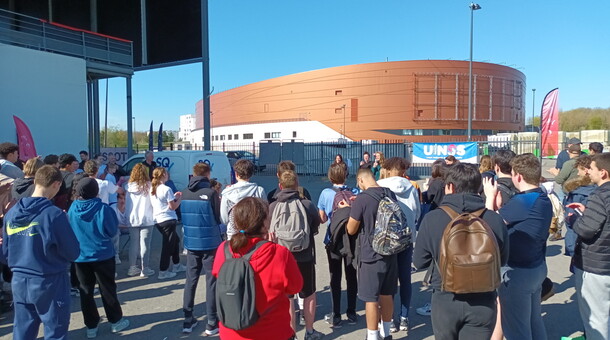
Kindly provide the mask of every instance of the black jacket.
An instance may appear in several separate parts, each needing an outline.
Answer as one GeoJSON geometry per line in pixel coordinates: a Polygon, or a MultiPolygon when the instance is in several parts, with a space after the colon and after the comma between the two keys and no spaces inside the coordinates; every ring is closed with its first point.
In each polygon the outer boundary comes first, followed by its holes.
{"type": "Polygon", "coordinates": [[[572,228],[578,236],[574,257],[574,265],[581,270],[600,275],[610,275],[610,218],[609,214],[610,210],[610,181],[598,187],[588,198],[586,208],[582,217],[576,220],[572,228]]]}
{"type": "MultiPolygon", "coordinates": [[[[450,217],[441,209],[435,209],[424,216],[418,233],[413,256],[413,263],[417,269],[423,269],[434,265],[433,258],[438,262],[440,242],[444,231],[447,225],[450,221],[450,217]]],[[[486,210],[481,217],[488,223],[495,235],[499,245],[502,265],[507,263],[509,253],[508,240],[508,233],[506,225],[500,215],[494,211],[486,210]]],[[[473,212],[484,208],[484,203],[480,195],[461,193],[457,194],[446,195],[443,200],[441,206],[446,206],[459,213],[468,212],[473,212]]],[[[441,282],[441,278],[437,268],[432,268],[431,285],[435,290],[440,290],[441,282]]]]}

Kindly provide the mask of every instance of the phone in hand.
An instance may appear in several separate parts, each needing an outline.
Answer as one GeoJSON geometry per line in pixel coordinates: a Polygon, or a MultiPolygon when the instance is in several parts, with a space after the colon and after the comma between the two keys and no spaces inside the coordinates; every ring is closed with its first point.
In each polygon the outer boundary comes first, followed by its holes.
{"type": "Polygon", "coordinates": [[[583,216],[583,212],[582,210],[578,208],[574,208],[575,213],[579,216],[583,216]]]}

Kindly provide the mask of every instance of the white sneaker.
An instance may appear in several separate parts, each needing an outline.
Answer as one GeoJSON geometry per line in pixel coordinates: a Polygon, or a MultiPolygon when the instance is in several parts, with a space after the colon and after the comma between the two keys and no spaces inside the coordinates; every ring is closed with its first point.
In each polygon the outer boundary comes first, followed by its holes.
{"type": "Polygon", "coordinates": [[[417,314],[424,316],[431,316],[431,303],[426,303],[425,305],[421,307],[416,309],[417,314]]]}
{"type": "Polygon", "coordinates": [[[141,272],[141,271],[138,267],[134,266],[130,266],[127,273],[128,276],[136,276],[140,274],[141,272]]]}
{"type": "Polygon", "coordinates": [[[169,279],[175,277],[177,274],[175,272],[169,271],[160,271],[158,277],[159,280],[169,279]]]}
{"type": "Polygon", "coordinates": [[[149,277],[154,275],[155,273],[155,271],[149,268],[145,268],[141,271],[140,276],[141,277],[149,277]]]}
{"type": "Polygon", "coordinates": [[[177,273],[181,272],[185,272],[187,267],[179,263],[173,265],[172,272],[177,273]]]}
{"type": "Polygon", "coordinates": [[[115,256],[115,264],[120,264],[122,263],[118,254],[116,255],[115,256]]]}

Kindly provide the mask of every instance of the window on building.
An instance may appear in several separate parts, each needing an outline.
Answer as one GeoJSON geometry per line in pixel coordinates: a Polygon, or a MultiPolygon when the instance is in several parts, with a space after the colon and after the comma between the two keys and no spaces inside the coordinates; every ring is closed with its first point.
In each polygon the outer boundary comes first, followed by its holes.
{"type": "Polygon", "coordinates": [[[267,139],[271,138],[271,133],[267,132],[264,133],[264,138],[267,139]]]}
{"type": "Polygon", "coordinates": [[[220,135],[220,139],[221,141],[225,140],[225,135],[220,135]]]}
{"type": "Polygon", "coordinates": [[[238,140],[239,138],[239,134],[234,134],[234,140],[238,140]]]}
{"type": "Polygon", "coordinates": [[[227,137],[228,137],[228,140],[232,140],[233,135],[229,134],[227,137]]]}
{"type": "Polygon", "coordinates": [[[271,134],[271,138],[281,138],[281,132],[272,132],[271,134]]]}
{"type": "Polygon", "coordinates": [[[297,137],[297,132],[295,131],[292,132],[292,137],[295,138],[297,137]]]}
{"type": "Polygon", "coordinates": [[[244,140],[249,139],[253,139],[253,134],[251,133],[245,133],[244,135],[243,133],[243,138],[244,140]]]}
{"type": "Polygon", "coordinates": [[[335,95],[342,95],[342,90],[335,90],[335,95]]]}

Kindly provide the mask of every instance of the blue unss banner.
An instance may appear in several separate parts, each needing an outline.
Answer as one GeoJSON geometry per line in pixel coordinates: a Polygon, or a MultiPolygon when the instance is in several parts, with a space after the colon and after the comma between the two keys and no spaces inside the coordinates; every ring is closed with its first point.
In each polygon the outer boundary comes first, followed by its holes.
{"type": "Polygon", "coordinates": [[[464,143],[413,143],[412,163],[431,163],[440,158],[444,158],[450,155],[452,155],[461,162],[471,163],[476,164],[478,161],[478,147],[476,142],[468,142],[464,143]]]}

